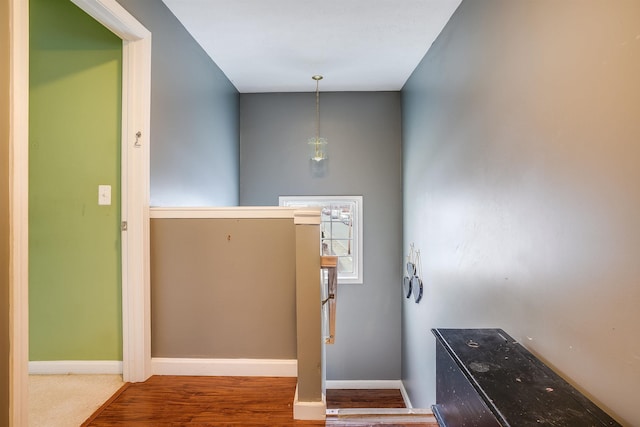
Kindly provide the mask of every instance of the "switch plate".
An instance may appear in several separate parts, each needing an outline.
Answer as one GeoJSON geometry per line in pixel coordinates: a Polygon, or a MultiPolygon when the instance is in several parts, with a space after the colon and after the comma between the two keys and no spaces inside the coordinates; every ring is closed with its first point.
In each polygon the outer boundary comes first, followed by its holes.
{"type": "Polygon", "coordinates": [[[111,205],[111,186],[109,185],[99,185],[98,188],[98,204],[101,205],[111,205]]]}

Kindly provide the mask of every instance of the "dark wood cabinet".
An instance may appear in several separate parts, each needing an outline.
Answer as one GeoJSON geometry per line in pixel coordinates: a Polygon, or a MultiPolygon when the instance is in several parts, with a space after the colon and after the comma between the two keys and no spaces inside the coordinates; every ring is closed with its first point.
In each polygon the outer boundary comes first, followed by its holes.
{"type": "Polygon", "coordinates": [[[501,329],[432,329],[436,339],[436,404],[432,408],[441,427],[490,427],[565,426],[570,427],[621,426],[617,422],[501,329]]]}

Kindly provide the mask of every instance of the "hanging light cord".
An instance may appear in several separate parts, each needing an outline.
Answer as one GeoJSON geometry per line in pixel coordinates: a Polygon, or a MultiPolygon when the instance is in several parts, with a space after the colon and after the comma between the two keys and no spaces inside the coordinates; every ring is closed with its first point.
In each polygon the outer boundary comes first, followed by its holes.
{"type": "Polygon", "coordinates": [[[323,75],[315,75],[311,77],[316,81],[316,148],[319,143],[319,138],[320,140],[319,134],[320,134],[319,130],[320,126],[319,115],[319,81],[323,79],[323,75]]]}
{"type": "Polygon", "coordinates": [[[319,118],[319,80],[323,77],[317,78],[319,76],[313,76],[316,81],[316,145],[319,141],[319,129],[320,125],[319,118]]]}

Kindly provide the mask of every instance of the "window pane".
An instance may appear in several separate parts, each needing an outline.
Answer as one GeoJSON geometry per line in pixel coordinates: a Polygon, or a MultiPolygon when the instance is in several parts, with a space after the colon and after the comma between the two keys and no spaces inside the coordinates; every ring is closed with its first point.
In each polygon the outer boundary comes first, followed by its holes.
{"type": "Polygon", "coordinates": [[[351,275],[354,273],[353,262],[353,257],[349,256],[345,257],[339,257],[338,260],[338,273],[346,273],[351,275]]]}
{"type": "Polygon", "coordinates": [[[332,251],[331,255],[344,256],[351,255],[352,245],[351,240],[331,240],[330,247],[332,251]]]}
{"type": "Polygon", "coordinates": [[[320,222],[321,244],[321,254],[338,256],[338,281],[344,280],[348,283],[362,283],[362,264],[361,253],[362,237],[359,224],[362,220],[362,196],[280,196],[280,204],[284,206],[312,206],[321,208],[320,222]]]}

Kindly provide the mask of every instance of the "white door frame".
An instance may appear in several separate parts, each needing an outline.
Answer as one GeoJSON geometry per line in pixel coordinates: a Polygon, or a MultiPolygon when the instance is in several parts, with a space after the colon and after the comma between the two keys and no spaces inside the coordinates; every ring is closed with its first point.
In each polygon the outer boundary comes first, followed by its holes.
{"type": "MultiPolygon", "coordinates": [[[[114,0],[70,0],[123,40],[122,109],[122,219],[127,225],[127,230],[122,232],[123,372],[123,380],[131,382],[145,381],[151,374],[149,239],[149,175],[151,42],[151,33],[120,5],[114,0]]],[[[23,0],[9,0],[11,26],[10,43],[11,66],[10,77],[10,194],[11,212],[10,333],[11,350],[10,359],[10,425],[26,427],[28,410],[28,175],[29,23],[28,2],[23,0]]]]}

